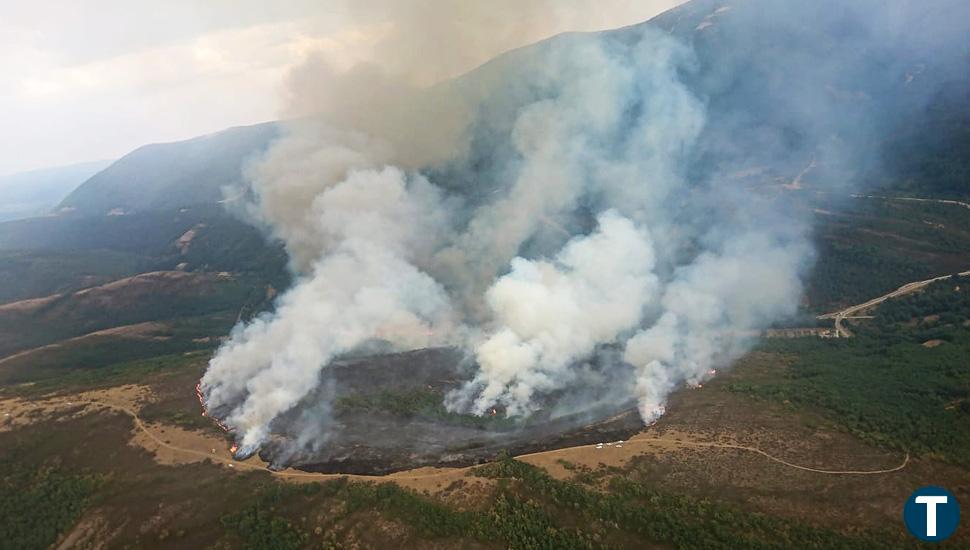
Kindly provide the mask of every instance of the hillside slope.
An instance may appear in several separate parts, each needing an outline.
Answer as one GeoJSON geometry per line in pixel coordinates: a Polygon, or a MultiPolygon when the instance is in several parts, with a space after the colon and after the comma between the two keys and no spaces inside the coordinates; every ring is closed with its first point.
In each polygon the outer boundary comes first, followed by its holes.
{"type": "Polygon", "coordinates": [[[6,356],[25,349],[44,345],[60,340],[124,325],[175,318],[185,318],[239,307],[250,293],[250,287],[229,274],[165,271],[142,274],[67,294],[59,294],[0,305],[0,356],[6,356]]]}
{"type": "Polygon", "coordinates": [[[232,128],[217,133],[179,142],[149,145],[136,149],[89,179],[61,202],[60,208],[82,216],[97,216],[153,210],[164,210],[204,203],[213,203],[223,199],[222,188],[241,184],[245,162],[264,150],[278,134],[278,123],[265,123],[257,125],[232,128]]]}
{"type": "MultiPolygon", "coordinates": [[[[780,0],[694,0],[644,23],[602,33],[618,45],[636,40],[647,26],[673,35],[693,49],[696,67],[681,77],[692,91],[707,104],[708,120],[691,162],[692,179],[702,180],[753,172],[757,181],[789,182],[816,158],[822,158],[807,175],[817,183],[851,180],[919,192],[964,196],[970,193],[966,180],[967,122],[970,118],[970,58],[966,51],[964,21],[970,20],[970,4],[957,0],[878,2],[788,2],[780,0]]],[[[142,146],[87,181],[60,205],[86,215],[174,208],[221,200],[223,186],[240,184],[245,163],[267,148],[280,131],[281,122],[236,128],[182,142],[142,146]]],[[[501,56],[440,88],[459,87],[464,95],[480,99],[479,119],[472,129],[481,144],[505,122],[503,114],[519,94],[536,94],[530,83],[531,58],[576,35],[563,35],[501,56]]],[[[446,187],[467,186],[467,182],[443,181],[446,187]]]]}
{"type": "Polygon", "coordinates": [[[0,177],[0,222],[20,218],[43,215],[49,212],[83,182],[109,165],[112,161],[97,161],[61,167],[37,170],[0,177]]]}

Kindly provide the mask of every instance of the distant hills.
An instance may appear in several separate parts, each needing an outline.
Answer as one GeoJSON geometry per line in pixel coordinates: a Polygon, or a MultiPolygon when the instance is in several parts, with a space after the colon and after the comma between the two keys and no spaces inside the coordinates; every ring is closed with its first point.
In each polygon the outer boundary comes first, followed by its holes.
{"type": "Polygon", "coordinates": [[[283,288],[288,282],[285,253],[279,244],[268,242],[260,230],[232,216],[221,204],[223,188],[241,184],[246,160],[258,156],[278,134],[278,124],[271,123],[235,128],[181,142],[144,146],[112,163],[84,165],[76,171],[62,170],[45,171],[20,180],[23,186],[37,181],[48,172],[59,176],[60,193],[31,212],[34,217],[13,216],[0,219],[0,303],[72,292],[146,272],[165,271],[245,273],[259,297],[267,284],[283,288]],[[81,177],[67,177],[80,172],[81,177]]]}
{"type": "Polygon", "coordinates": [[[200,204],[219,202],[223,197],[223,189],[228,186],[237,186],[242,182],[245,162],[265,150],[279,132],[278,123],[265,123],[257,125],[238,127],[184,141],[143,146],[126,155],[87,180],[61,202],[59,208],[83,216],[121,215],[137,212],[166,210],[200,204]]]}
{"type": "MultiPolygon", "coordinates": [[[[691,180],[709,182],[730,174],[753,173],[760,182],[788,183],[818,156],[828,158],[807,174],[807,180],[842,183],[849,179],[910,193],[957,197],[970,197],[970,48],[961,29],[970,17],[970,4],[962,0],[900,0],[889,5],[876,0],[799,2],[772,0],[694,0],[641,24],[601,33],[618,43],[636,39],[645,27],[660,29],[692,47],[697,65],[681,78],[707,105],[708,120],[691,162],[691,180]]],[[[267,149],[281,131],[281,122],[234,128],[181,142],[147,145],[137,149],[91,177],[60,202],[60,208],[80,216],[100,216],[175,209],[193,205],[215,203],[224,198],[224,188],[243,183],[245,165],[267,149]]],[[[531,69],[530,58],[569,34],[505,54],[451,83],[471,92],[486,90],[479,119],[487,119],[491,100],[504,104],[491,110],[499,114],[516,95],[535,92],[516,87],[516,75],[531,69]],[[488,92],[498,73],[506,87],[488,92]]],[[[473,132],[505,122],[478,121],[473,132]]],[[[449,181],[445,172],[442,185],[451,189],[468,184],[449,181]]]]}
{"type": "Polygon", "coordinates": [[[48,213],[83,182],[111,164],[112,161],[96,161],[61,167],[37,170],[0,177],[0,222],[15,219],[43,215],[48,213]]]}

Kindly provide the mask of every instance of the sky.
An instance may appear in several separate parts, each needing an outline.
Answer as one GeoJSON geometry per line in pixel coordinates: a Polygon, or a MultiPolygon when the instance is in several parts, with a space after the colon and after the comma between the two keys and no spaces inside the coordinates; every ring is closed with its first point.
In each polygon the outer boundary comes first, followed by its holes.
{"type": "Polygon", "coordinates": [[[646,20],[683,0],[165,0],[33,0],[29,2],[4,1],[0,7],[0,170],[0,175],[94,160],[117,158],[143,144],[184,139],[236,126],[281,118],[287,77],[310,59],[322,57],[340,71],[366,61],[396,71],[414,71],[422,48],[448,47],[429,40],[403,40],[395,26],[404,12],[413,17],[489,17],[501,39],[488,38],[488,48],[464,49],[446,68],[421,68],[421,79],[439,79],[459,74],[502,52],[564,31],[612,28],[646,20]],[[390,60],[388,42],[400,41],[399,55],[390,60]]]}

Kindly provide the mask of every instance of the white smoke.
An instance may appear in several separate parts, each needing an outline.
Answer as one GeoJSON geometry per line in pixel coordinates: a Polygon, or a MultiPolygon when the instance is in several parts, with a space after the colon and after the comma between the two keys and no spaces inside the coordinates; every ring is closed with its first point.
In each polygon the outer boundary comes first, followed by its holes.
{"type": "MultiPolygon", "coordinates": [[[[629,220],[611,211],[600,214],[598,230],[589,236],[578,237],[568,243],[552,262],[515,258],[511,263],[511,272],[498,280],[487,292],[486,299],[497,324],[494,333],[477,346],[475,354],[480,370],[475,379],[466,386],[464,393],[478,393],[471,411],[481,415],[495,403],[503,403],[509,415],[521,415],[531,410],[533,393],[559,389],[570,381],[570,369],[577,361],[589,357],[598,345],[615,342],[620,334],[639,325],[644,306],[656,295],[657,279],[653,273],[654,255],[651,240],[629,220]]],[[[459,394],[452,396],[455,407],[462,408],[460,401],[468,398],[459,394]]]]}
{"type": "Polygon", "coordinates": [[[797,304],[792,298],[800,295],[799,267],[808,253],[804,245],[782,246],[761,234],[747,234],[736,237],[721,252],[704,252],[692,263],[677,270],[672,281],[666,286],[662,299],[663,313],[653,325],[637,333],[626,344],[624,360],[638,368],[637,390],[642,418],[649,423],[664,413],[666,396],[681,383],[696,385],[710,378],[715,368],[729,364],[745,351],[754,331],[795,312],[797,304]]]}
{"type": "Polygon", "coordinates": [[[452,318],[446,294],[437,282],[411,264],[413,252],[425,238],[433,241],[441,207],[436,189],[420,176],[409,178],[400,170],[390,169],[351,171],[347,178],[313,199],[311,211],[317,214],[312,223],[321,240],[320,257],[305,276],[279,300],[275,315],[260,317],[244,328],[238,328],[212,361],[203,381],[209,407],[235,405],[225,422],[242,433],[241,448],[249,451],[265,439],[270,422],[295,404],[317,385],[320,371],[337,355],[347,352],[374,338],[384,339],[404,348],[418,348],[436,344],[435,331],[450,332],[452,318]]]}
{"type": "Polygon", "coordinates": [[[511,415],[525,415],[539,406],[541,396],[578,381],[586,362],[608,345],[623,348],[625,361],[638,369],[637,385],[625,393],[638,396],[645,421],[655,419],[669,393],[680,383],[702,381],[711,369],[727,364],[745,349],[745,334],[793,311],[800,293],[798,274],[806,252],[802,239],[767,224],[752,232],[734,218],[716,212],[691,218],[687,203],[717,204],[713,198],[699,197],[686,178],[686,159],[704,124],[704,106],[680,80],[693,64],[690,50],[659,30],[637,29],[636,40],[613,40],[597,35],[567,35],[508,56],[458,80],[421,91],[413,87],[365,90],[367,80],[323,79],[341,90],[326,95],[322,118],[296,123],[251,172],[255,216],[286,244],[299,280],[278,302],[275,311],[237,329],[213,359],[201,384],[209,407],[229,408],[226,424],[237,430],[245,451],[264,443],[274,419],[294,406],[319,383],[320,373],[334,358],[377,339],[404,350],[444,344],[464,347],[476,358],[478,370],[469,382],[448,396],[449,408],[480,414],[499,404],[511,415]]]}

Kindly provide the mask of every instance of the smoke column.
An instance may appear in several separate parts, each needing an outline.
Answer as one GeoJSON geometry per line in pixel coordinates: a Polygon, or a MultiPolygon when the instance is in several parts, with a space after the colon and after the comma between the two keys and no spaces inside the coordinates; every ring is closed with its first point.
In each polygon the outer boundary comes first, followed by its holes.
{"type": "Polygon", "coordinates": [[[238,327],[210,364],[203,383],[210,406],[246,398],[227,418],[227,425],[241,429],[243,452],[251,451],[265,438],[270,421],[290,408],[318,383],[319,370],[337,355],[352,350],[371,339],[383,337],[406,349],[435,345],[433,335],[449,325],[451,317],[448,299],[440,284],[412,264],[419,254],[422,240],[436,233],[436,213],[442,210],[436,190],[418,175],[410,179],[398,169],[388,168],[377,170],[356,170],[313,200],[313,210],[319,213],[315,221],[322,248],[306,275],[280,299],[274,316],[258,318],[246,327],[238,327]]]}
{"type": "MultiPolygon", "coordinates": [[[[561,35],[531,47],[512,51],[459,78],[437,82],[482,53],[509,47],[457,38],[488,36],[490,28],[471,30],[457,8],[441,7],[418,22],[406,12],[387,35],[458,43],[439,66],[430,58],[413,72],[414,59],[389,54],[387,64],[360,66],[342,72],[315,58],[291,78],[291,112],[302,116],[250,171],[253,218],[286,244],[297,280],[278,300],[275,310],[239,327],[213,359],[201,385],[209,408],[227,409],[226,423],[237,431],[243,453],[254,452],[272,431],[272,422],[317,386],[321,372],[336,358],[375,343],[398,350],[447,345],[463,348],[477,366],[472,376],[445,399],[450,410],[480,414],[498,405],[510,416],[527,415],[539,406],[542,396],[577,384],[592,357],[620,357],[610,368],[633,368],[636,383],[615,391],[637,400],[645,423],[662,415],[668,394],[682,384],[700,383],[747,351],[751,334],[797,311],[802,275],[812,259],[808,223],[774,195],[754,192],[732,174],[735,142],[711,140],[708,99],[692,91],[700,79],[694,47],[650,25],[614,33],[561,35]],[[699,177],[691,163],[716,147],[724,154],[699,177]],[[434,34],[420,34],[427,23],[434,34]]],[[[822,139],[805,139],[805,149],[824,166],[835,166],[822,139]]],[[[759,154],[781,158],[778,149],[765,146],[759,154]]],[[[776,165],[795,165],[786,157],[776,165]]]]}

